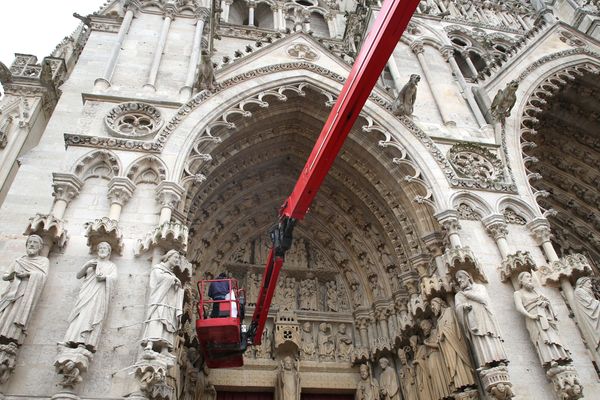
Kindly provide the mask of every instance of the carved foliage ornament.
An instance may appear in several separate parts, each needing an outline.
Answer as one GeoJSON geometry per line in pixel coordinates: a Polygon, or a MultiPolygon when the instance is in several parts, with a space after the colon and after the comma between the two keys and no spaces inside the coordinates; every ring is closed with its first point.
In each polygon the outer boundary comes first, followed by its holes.
{"type": "Polygon", "coordinates": [[[106,125],[113,136],[124,138],[135,138],[140,139],[147,138],[155,134],[163,126],[163,120],[160,111],[151,105],[137,102],[121,103],[112,109],[105,118],[106,125]]]}

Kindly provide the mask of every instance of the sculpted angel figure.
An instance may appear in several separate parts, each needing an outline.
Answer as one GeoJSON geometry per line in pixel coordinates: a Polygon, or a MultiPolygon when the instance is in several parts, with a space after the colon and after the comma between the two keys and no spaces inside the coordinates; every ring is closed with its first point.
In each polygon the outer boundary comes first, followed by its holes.
{"type": "Polygon", "coordinates": [[[27,326],[31,315],[38,301],[45,284],[49,266],[48,258],[40,255],[43,245],[43,239],[37,235],[30,235],[26,242],[26,255],[15,260],[9,267],[2,280],[10,282],[0,298],[0,337],[9,342],[22,343],[27,333],[27,326]]]}
{"type": "Polygon", "coordinates": [[[68,320],[70,324],[65,335],[64,342],[69,347],[85,346],[90,351],[95,352],[99,339],[103,322],[107,315],[112,292],[117,279],[117,266],[110,261],[111,247],[107,242],[100,242],[97,247],[97,253],[98,257],[85,263],[77,274],[77,279],[83,279],[83,283],[68,320]]]}

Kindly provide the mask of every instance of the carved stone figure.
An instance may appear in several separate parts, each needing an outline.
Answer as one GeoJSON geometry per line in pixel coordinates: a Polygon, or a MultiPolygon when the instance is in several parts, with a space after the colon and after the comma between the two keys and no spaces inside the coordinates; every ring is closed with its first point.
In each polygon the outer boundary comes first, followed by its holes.
{"type": "Polygon", "coordinates": [[[385,357],[381,357],[379,360],[379,364],[382,370],[379,381],[380,387],[381,400],[400,400],[400,389],[397,380],[396,373],[394,369],[390,364],[389,360],[385,357]]]}
{"type": "Polygon", "coordinates": [[[77,279],[83,279],[83,283],[76,301],[69,317],[69,327],[65,335],[64,342],[69,347],[85,346],[90,352],[95,352],[99,339],[103,323],[108,313],[111,294],[117,278],[117,266],[110,261],[111,247],[107,242],[100,242],[97,247],[98,257],[85,263],[77,275],[77,279]]]}
{"type": "Polygon", "coordinates": [[[400,384],[403,395],[404,400],[418,400],[415,371],[414,368],[408,359],[408,352],[410,352],[410,347],[405,348],[399,348],[397,353],[401,364],[399,375],[400,379],[400,384]]]}
{"type": "Polygon", "coordinates": [[[64,388],[72,389],[83,380],[81,375],[87,371],[90,361],[92,358],[92,353],[82,346],[77,348],[70,348],[59,346],[58,354],[54,364],[56,372],[63,378],[59,384],[64,388]]]}
{"type": "Polygon", "coordinates": [[[562,342],[559,336],[557,319],[553,309],[548,299],[536,290],[530,272],[521,272],[518,277],[519,285],[522,288],[514,293],[514,298],[516,307],[519,312],[526,317],[526,326],[541,362],[544,367],[551,366],[561,363],[569,362],[571,358],[567,350],[563,347],[562,342]]]}
{"type": "Polygon", "coordinates": [[[9,83],[12,79],[12,74],[10,70],[6,65],[1,62],[0,63],[0,83],[4,84],[9,83]]]}
{"type": "Polygon", "coordinates": [[[382,284],[379,282],[378,277],[375,273],[369,277],[369,281],[373,295],[374,299],[383,299],[384,297],[384,290],[382,284]]]}
{"type": "Polygon", "coordinates": [[[319,311],[318,302],[318,282],[317,277],[313,279],[313,275],[309,274],[307,277],[308,279],[302,281],[300,285],[300,309],[305,310],[319,311]]]}
{"type": "Polygon", "coordinates": [[[350,356],[353,350],[353,343],[352,338],[347,332],[345,324],[341,323],[338,327],[336,338],[336,353],[338,360],[343,361],[350,361],[350,356]]]}
{"type": "Polygon", "coordinates": [[[9,344],[0,344],[0,384],[3,384],[7,382],[16,365],[16,356],[18,348],[16,343],[12,342],[7,343],[9,344]]]}
{"type": "Polygon", "coordinates": [[[300,400],[301,385],[300,384],[300,376],[298,370],[297,363],[290,356],[286,356],[281,362],[279,371],[277,377],[274,400],[300,400]]]}
{"type": "Polygon", "coordinates": [[[409,341],[414,355],[413,364],[415,372],[417,390],[419,399],[432,399],[432,391],[430,385],[430,380],[428,371],[427,354],[427,349],[425,345],[418,345],[418,336],[410,336],[409,341]]]}
{"type": "Polygon", "coordinates": [[[327,297],[326,301],[327,311],[339,312],[339,305],[340,301],[336,283],[335,281],[331,281],[326,283],[327,291],[327,297]]]}
{"type": "Polygon", "coordinates": [[[507,84],[505,88],[498,91],[492,103],[490,110],[491,115],[495,122],[503,122],[509,115],[516,102],[516,92],[520,83],[514,80],[507,84]]]}
{"type": "Polygon", "coordinates": [[[427,350],[427,365],[430,378],[431,399],[436,400],[443,399],[450,395],[450,378],[448,366],[444,362],[443,356],[440,350],[439,341],[437,331],[433,328],[433,324],[430,320],[426,319],[421,321],[420,326],[425,337],[424,344],[427,350]]]}
{"type": "Polygon", "coordinates": [[[311,322],[305,322],[302,326],[301,341],[300,352],[302,360],[314,360],[316,352],[316,345],[313,334],[311,322]]]}
{"type": "Polygon", "coordinates": [[[246,286],[247,294],[246,302],[247,300],[247,305],[252,306],[256,305],[256,303],[259,293],[261,281],[261,276],[256,273],[252,273],[248,275],[246,286]]]}
{"type": "Polygon", "coordinates": [[[3,341],[21,344],[27,334],[27,328],[29,320],[44,287],[48,271],[49,259],[40,255],[43,245],[43,239],[37,235],[30,235],[26,242],[26,255],[15,260],[9,267],[7,273],[1,278],[9,283],[0,299],[0,336],[3,341]]]}
{"type": "Polygon", "coordinates": [[[179,327],[182,311],[184,291],[180,281],[172,270],[181,263],[179,251],[170,250],[162,257],[161,262],[153,267],[150,274],[149,295],[142,344],[146,349],[164,353],[172,350],[174,346],[175,335],[179,327]]]}
{"type": "Polygon", "coordinates": [[[489,297],[484,286],[473,282],[472,278],[469,273],[463,270],[458,270],[456,276],[460,290],[455,297],[456,315],[460,324],[463,326],[473,350],[476,359],[477,367],[493,366],[507,363],[507,357],[503,346],[499,327],[491,309],[489,297]]]}
{"type": "Polygon", "coordinates": [[[297,306],[297,300],[296,281],[294,277],[289,277],[285,279],[285,284],[283,290],[282,297],[281,308],[285,310],[296,310],[297,306]]]}
{"type": "Polygon", "coordinates": [[[196,82],[196,86],[199,91],[206,90],[212,91],[215,88],[216,82],[212,61],[209,55],[206,51],[202,51],[201,56],[201,63],[199,67],[198,76],[196,82]]]}
{"type": "Polygon", "coordinates": [[[454,312],[445,301],[439,298],[435,298],[431,300],[431,308],[434,314],[437,318],[437,323],[436,332],[440,350],[442,352],[445,363],[449,371],[452,391],[459,391],[463,388],[476,385],[476,383],[471,363],[467,346],[454,312]]]}
{"type": "Polygon", "coordinates": [[[394,115],[399,116],[408,116],[412,115],[417,93],[417,85],[421,78],[416,74],[412,74],[407,84],[402,88],[394,102],[392,106],[392,111],[394,115]]]}
{"type": "Polygon", "coordinates": [[[318,342],[319,360],[324,361],[333,361],[335,358],[335,346],[332,335],[332,326],[327,323],[321,323],[319,326],[318,338],[317,339],[318,342]]]}
{"type": "Polygon", "coordinates": [[[255,354],[256,358],[272,358],[272,333],[265,326],[262,337],[261,344],[256,350],[255,354]]]}
{"type": "Polygon", "coordinates": [[[361,379],[358,384],[355,394],[355,400],[380,400],[380,389],[377,380],[372,377],[369,366],[365,364],[360,364],[360,377],[361,379]]]}
{"type": "Polygon", "coordinates": [[[576,287],[574,292],[575,304],[575,312],[578,322],[578,324],[584,335],[584,337],[590,350],[597,352],[600,350],[600,301],[594,295],[592,284],[592,280],[588,277],[582,277],[577,280],[576,287]]]}

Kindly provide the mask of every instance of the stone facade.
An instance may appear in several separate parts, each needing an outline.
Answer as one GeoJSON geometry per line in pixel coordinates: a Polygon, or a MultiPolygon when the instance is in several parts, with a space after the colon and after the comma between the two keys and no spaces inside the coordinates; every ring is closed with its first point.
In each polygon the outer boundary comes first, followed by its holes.
{"type": "Polygon", "coordinates": [[[0,397],[7,399],[101,399],[200,400],[217,398],[219,393],[252,391],[295,400],[308,393],[372,399],[599,399],[600,327],[600,116],[600,12],[598,1],[576,0],[484,1],[422,0],[308,214],[295,230],[294,245],[287,255],[261,345],[248,348],[242,369],[208,369],[203,363],[194,331],[198,297],[194,282],[226,271],[247,290],[247,315],[252,315],[269,243],[268,233],[278,208],[292,188],[381,5],[379,1],[326,0],[224,0],[216,7],[207,0],[113,0],[82,20],[82,25],[43,60],[19,53],[10,67],[0,64],[0,79],[6,95],[0,100],[0,259],[3,274],[0,314],[0,397]]]}

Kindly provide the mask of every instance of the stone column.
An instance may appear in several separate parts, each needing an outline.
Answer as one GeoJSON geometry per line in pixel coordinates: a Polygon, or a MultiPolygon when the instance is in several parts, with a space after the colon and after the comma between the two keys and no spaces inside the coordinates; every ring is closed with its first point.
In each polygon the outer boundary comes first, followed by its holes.
{"type": "Polygon", "coordinates": [[[176,10],[173,5],[168,5],[165,11],[164,19],[159,38],[154,53],[154,55],[149,74],[146,84],[144,85],[144,89],[151,91],[156,91],[156,80],[163,54],[171,23],[174,17],[176,10]]]}
{"type": "Polygon", "coordinates": [[[279,11],[281,6],[278,4],[276,4],[272,6],[273,22],[273,29],[277,31],[280,29],[280,24],[279,11]]]}
{"type": "Polygon", "coordinates": [[[111,81],[116,65],[119,53],[123,44],[125,38],[130,28],[134,16],[134,12],[140,7],[138,0],[127,0],[124,7],[126,11],[125,15],[117,36],[117,40],[112,50],[103,74],[102,77],[96,79],[94,83],[96,89],[108,89],[111,85],[111,81]]]}
{"type": "Polygon", "coordinates": [[[460,224],[458,219],[458,215],[457,211],[453,210],[446,210],[435,215],[436,218],[441,225],[447,230],[450,243],[452,248],[462,248],[462,243],[459,234],[459,230],[461,229],[460,224]]]}
{"type": "Polygon", "coordinates": [[[222,0],[221,5],[222,12],[221,15],[221,21],[225,22],[229,22],[229,18],[230,6],[232,5],[233,1],[234,0],[222,0]]]}
{"type": "Polygon", "coordinates": [[[123,177],[113,177],[109,183],[108,193],[108,197],[111,203],[109,214],[108,218],[117,222],[119,221],[122,208],[129,200],[133,194],[136,186],[129,178],[123,177]]]}
{"type": "Polygon", "coordinates": [[[255,10],[256,4],[254,1],[250,1],[248,4],[248,9],[249,13],[248,18],[248,25],[251,26],[255,26],[255,10]]]}
{"type": "Polygon", "coordinates": [[[473,78],[477,78],[479,74],[477,70],[470,57],[470,52],[468,51],[463,51],[461,53],[465,60],[469,69],[473,76],[473,78]]]}
{"type": "MultiPolygon", "coordinates": [[[[163,181],[156,187],[156,198],[161,208],[158,224],[158,230],[165,224],[168,224],[171,220],[172,212],[178,205],[182,199],[185,192],[184,188],[174,182],[163,181]]],[[[153,265],[158,264],[163,253],[163,250],[161,246],[154,246],[152,263],[153,265]]]]}
{"type": "Polygon", "coordinates": [[[435,79],[433,79],[430,71],[429,66],[424,56],[424,46],[422,41],[413,41],[410,46],[411,49],[416,55],[426,80],[431,90],[435,105],[445,125],[456,125],[455,121],[451,121],[451,119],[446,111],[443,107],[443,102],[441,98],[440,92],[435,84],[435,79]]]}
{"type": "Polygon", "coordinates": [[[73,199],[77,197],[83,185],[83,182],[80,178],[73,174],[61,173],[53,173],[53,192],[54,202],[50,214],[58,219],[62,219],[68,205],[73,199]]]}
{"type": "Polygon", "coordinates": [[[335,14],[329,13],[327,14],[326,14],[325,18],[327,22],[330,36],[330,38],[336,38],[337,36],[337,28],[335,14]]]}
{"type": "Polygon", "coordinates": [[[470,107],[472,112],[476,119],[480,127],[487,125],[484,117],[476,102],[473,94],[469,86],[465,80],[456,61],[454,57],[454,53],[455,49],[451,46],[444,46],[441,50],[442,54],[446,60],[446,61],[450,63],[452,71],[458,80],[462,91],[465,98],[470,107]]]}
{"type": "Polygon", "coordinates": [[[482,222],[486,228],[491,237],[495,240],[496,244],[503,260],[505,260],[509,254],[508,242],[506,238],[508,234],[508,229],[503,215],[496,214],[487,217],[482,220],[482,222]]]}
{"type": "Polygon", "coordinates": [[[192,48],[192,52],[189,60],[188,69],[184,86],[180,89],[180,93],[184,99],[188,99],[192,96],[193,86],[196,76],[201,53],[203,32],[208,16],[206,9],[202,9],[198,14],[198,20],[197,20],[192,48]]]}

